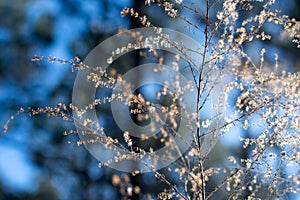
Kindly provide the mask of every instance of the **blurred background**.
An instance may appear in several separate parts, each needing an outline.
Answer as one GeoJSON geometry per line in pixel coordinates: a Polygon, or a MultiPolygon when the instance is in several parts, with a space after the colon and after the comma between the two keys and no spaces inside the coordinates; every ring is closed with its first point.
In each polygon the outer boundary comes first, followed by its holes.
{"type": "MultiPolygon", "coordinates": [[[[143,15],[147,15],[152,23],[158,26],[180,30],[196,38],[192,31],[184,23],[167,17],[162,9],[154,6],[146,7],[142,0],[48,0],[0,0],[0,125],[3,126],[7,119],[21,107],[28,107],[55,106],[60,102],[70,104],[72,95],[72,89],[76,74],[71,72],[71,66],[56,63],[38,62],[31,62],[31,57],[37,55],[46,56],[51,55],[66,59],[70,59],[76,56],[82,59],[97,45],[103,40],[116,33],[118,29],[139,27],[140,23],[129,17],[121,18],[120,13],[124,7],[133,7],[143,15]]],[[[63,137],[63,130],[74,129],[72,122],[63,122],[59,119],[48,118],[44,116],[37,116],[29,117],[24,114],[18,117],[11,123],[7,134],[0,133],[0,200],[21,199],[64,199],[90,199],[120,199],[123,191],[113,185],[112,178],[115,173],[114,181],[120,181],[126,185],[138,186],[142,192],[134,195],[132,199],[141,199],[146,197],[141,194],[150,193],[154,197],[164,189],[165,185],[157,181],[152,174],[139,175],[134,177],[130,174],[122,173],[109,168],[98,168],[98,161],[91,156],[84,147],[76,145],[77,137],[73,135],[63,137]],[[132,181],[127,181],[130,176],[132,181]]],[[[288,40],[282,39],[278,33],[279,27],[270,25],[265,27],[266,31],[277,35],[274,40],[263,42],[257,41],[251,46],[244,46],[250,55],[258,60],[260,53],[257,49],[266,48],[270,55],[270,62],[274,60],[274,53],[279,53],[279,60],[292,71],[300,71],[300,51],[288,40]]],[[[247,152],[240,151],[239,135],[251,134],[251,128],[247,134],[242,129],[236,128],[231,137],[223,137],[214,154],[215,162],[226,163],[225,158],[232,154],[240,158],[247,157],[247,152]]],[[[298,0],[281,1],[278,7],[285,13],[300,20],[300,4],[298,0]]],[[[203,5],[196,0],[187,2],[200,9],[203,5]]],[[[191,13],[187,13],[196,24],[201,24],[191,13]]],[[[133,57],[130,61],[133,67],[139,60],[133,57]]],[[[176,182],[175,175],[172,181],[176,182]]],[[[112,120],[108,118],[103,120],[112,120]]]]}

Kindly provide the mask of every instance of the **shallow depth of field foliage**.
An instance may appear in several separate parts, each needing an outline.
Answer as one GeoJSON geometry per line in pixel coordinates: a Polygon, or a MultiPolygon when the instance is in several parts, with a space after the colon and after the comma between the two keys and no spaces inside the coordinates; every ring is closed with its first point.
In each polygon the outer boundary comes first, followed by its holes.
{"type": "MultiPolygon", "coordinates": [[[[192,63],[179,57],[153,48],[130,52],[125,59],[120,58],[114,62],[106,61],[111,65],[106,71],[100,67],[93,68],[83,63],[84,53],[72,58],[34,56],[31,60],[39,64],[53,63],[65,68],[71,67],[72,71],[76,73],[82,70],[90,70],[87,78],[97,89],[96,99],[84,108],[79,108],[71,104],[71,96],[69,101],[56,102],[56,106],[40,105],[20,109],[4,126],[5,132],[13,128],[14,118],[21,118],[20,113],[28,113],[34,120],[43,118],[43,114],[54,118],[55,122],[65,121],[67,128],[55,127],[65,135],[59,139],[68,145],[60,147],[72,151],[70,161],[57,158],[65,165],[71,165],[71,159],[75,159],[75,169],[70,168],[70,176],[74,176],[73,181],[80,186],[80,180],[84,181],[82,199],[103,199],[106,185],[98,184],[102,181],[110,185],[110,192],[114,191],[118,194],[110,198],[127,199],[188,199],[202,200],[210,199],[299,199],[300,185],[300,75],[299,62],[289,63],[290,58],[283,53],[288,46],[296,55],[300,53],[300,21],[280,11],[280,0],[202,0],[196,1],[172,0],[147,0],[124,8],[120,10],[120,18],[131,20],[131,27],[150,27],[160,34],[160,27],[173,29],[188,35],[197,41],[202,47],[197,53],[201,59],[201,63],[192,63]],[[180,85],[177,80],[167,80],[165,84],[154,89],[141,88],[130,93],[130,83],[122,79],[122,75],[132,67],[152,61],[158,63],[154,70],[164,72],[164,65],[170,65],[173,70],[186,75],[189,79],[186,85],[180,85]],[[136,123],[143,126],[148,125],[155,130],[154,123],[159,123],[162,115],[168,122],[160,129],[158,134],[152,137],[142,136],[138,138],[132,133],[118,129],[111,114],[110,104],[115,101],[121,102],[128,106],[128,111],[136,123]],[[172,149],[178,148],[173,139],[181,122],[185,119],[189,122],[185,125],[190,128],[193,140],[188,150],[170,165],[162,169],[156,170],[155,165],[163,160],[174,159],[170,152],[166,152],[163,157],[156,155],[155,150],[167,145],[172,149]],[[143,170],[134,169],[131,174],[108,168],[112,163],[127,160],[145,158],[147,151],[154,159],[152,164],[140,162],[152,172],[143,173],[143,170]],[[98,163],[82,146],[89,143],[101,143],[105,148],[115,151],[114,145],[124,150],[106,162],[98,163]],[[87,118],[80,124],[87,132],[79,132],[72,125],[73,121],[83,116],[94,106],[99,114],[99,124],[87,118]],[[182,95],[186,90],[196,93],[196,106],[193,113],[187,113],[181,103],[182,95]],[[94,140],[80,140],[77,134],[92,135],[94,140]],[[152,11],[160,13],[159,17],[151,15],[152,11]],[[86,168],[81,165],[92,165],[97,167],[86,168]],[[153,96],[142,91],[153,91],[153,96]],[[171,91],[171,86],[176,88],[176,93],[171,91]],[[111,95],[113,89],[119,93],[111,95]],[[209,143],[205,142],[205,137],[209,137],[209,143]],[[101,176],[95,170],[101,171],[101,176]]],[[[133,32],[131,37],[136,37],[136,43],[125,47],[121,46],[112,53],[116,55],[122,49],[129,52],[131,45],[141,45],[142,41],[138,40],[139,32],[133,32]]],[[[41,166],[54,165],[55,155],[50,162],[46,160],[47,154],[39,153],[41,166]]],[[[180,37],[177,41],[165,41],[172,45],[176,44],[183,53],[186,47],[180,43],[180,37]]],[[[65,193],[52,185],[58,196],[65,193]]],[[[126,32],[128,27],[119,27],[119,33],[126,32]]],[[[41,129],[49,124],[48,120],[39,125],[41,129]]],[[[71,193],[63,198],[74,199],[71,193]]],[[[68,153],[63,153],[59,156],[69,157],[68,153]]],[[[143,80],[144,73],[137,77],[143,80]]]]}

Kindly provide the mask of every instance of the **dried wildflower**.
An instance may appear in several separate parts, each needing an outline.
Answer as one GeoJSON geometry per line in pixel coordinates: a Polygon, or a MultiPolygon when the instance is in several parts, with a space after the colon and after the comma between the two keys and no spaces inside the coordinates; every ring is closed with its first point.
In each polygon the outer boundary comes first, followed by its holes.
{"type": "MultiPolygon", "coordinates": [[[[192,78],[183,85],[178,76],[163,83],[160,90],[156,92],[156,100],[163,101],[169,98],[167,105],[155,106],[155,102],[148,101],[143,95],[133,93],[131,84],[123,79],[115,68],[106,73],[101,67],[93,68],[86,78],[98,88],[115,90],[111,96],[97,99],[85,107],[80,109],[73,105],[67,106],[61,103],[53,107],[20,109],[17,114],[26,113],[33,115],[43,114],[54,117],[60,117],[64,120],[70,120],[69,109],[75,113],[78,119],[82,119],[81,125],[89,128],[83,135],[94,135],[91,139],[78,141],[77,145],[99,143],[116,154],[112,159],[100,164],[99,167],[105,166],[134,158],[138,160],[153,158],[151,165],[146,162],[140,162],[150,169],[158,180],[163,182],[169,187],[158,194],[158,199],[209,199],[219,191],[226,193],[227,199],[241,199],[246,191],[250,193],[248,199],[257,199],[263,192],[268,191],[272,197],[276,198],[275,188],[283,188],[282,196],[290,192],[299,193],[300,176],[296,173],[287,176],[285,168],[289,165],[299,167],[300,158],[299,147],[300,119],[299,115],[300,101],[300,73],[292,73],[279,69],[279,55],[274,56],[275,65],[270,67],[266,61],[267,49],[261,49],[259,64],[254,63],[243,49],[243,44],[256,40],[272,40],[271,36],[262,29],[266,23],[273,23],[282,25],[284,30],[282,34],[283,38],[290,38],[299,46],[300,42],[300,23],[296,20],[284,15],[280,15],[279,11],[273,9],[274,0],[259,1],[233,0],[215,1],[220,6],[211,6],[215,4],[207,0],[203,10],[198,10],[180,0],[169,1],[159,0],[145,0],[145,5],[155,5],[162,8],[168,16],[182,20],[190,27],[198,29],[204,39],[202,46],[197,55],[202,58],[202,62],[196,63],[199,74],[195,73],[192,68],[182,66],[182,60],[178,54],[169,59],[156,50],[162,47],[167,48],[176,47],[179,52],[189,54],[190,49],[177,41],[171,41],[163,32],[162,28],[154,27],[147,15],[143,15],[132,8],[124,8],[121,12],[122,17],[128,15],[136,20],[146,27],[153,27],[157,36],[144,37],[138,32],[133,32],[129,35],[137,40],[112,50],[110,55],[106,58],[107,64],[112,64],[116,56],[135,49],[146,48],[149,52],[140,52],[143,57],[152,56],[157,63],[152,71],[159,73],[167,71],[163,64],[170,63],[174,72],[180,72],[189,69],[191,73],[186,76],[192,78]],[[129,107],[129,114],[134,115],[138,122],[149,120],[149,130],[158,132],[154,137],[141,133],[140,140],[146,142],[150,139],[177,152],[180,147],[174,137],[178,132],[180,121],[187,121],[186,132],[191,129],[193,142],[187,152],[180,157],[173,166],[168,167],[170,172],[176,172],[182,184],[176,185],[172,184],[165,175],[155,171],[155,165],[164,159],[169,160],[174,159],[172,152],[165,152],[164,157],[156,157],[156,149],[152,145],[145,149],[136,145],[136,140],[131,132],[125,131],[121,140],[104,135],[103,127],[84,117],[86,113],[97,105],[115,102],[120,102],[129,107]],[[240,159],[235,155],[223,159],[234,164],[233,169],[209,167],[211,158],[210,151],[215,146],[214,141],[221,136],[232,134],[231,127],[238,127],[250,132],[255,129],[255,136],[251,137],[247,135],[240,139],[246,156],[240,159]],[[192,113],[188,113],[186,107],[180,104],[184,98],[190,98],[183,95],[188,91],[196,92],[197,103],[192,113]],[[189,16],[181,16],[178,9],[195,14],[203,24],[204,28],[189,20],[189,16]],[[234,106],[230,107],[230,103],[222,100],[230,101],[232,90],[239,94],[234,99],[234,106]],[[225,89],[215,96],[211,92],[219,85],[223,85],[225,89]],[[208,106],[210,99],[218,99],[218,103],[208,106]],[[241,18],[242,11],[251,16],[246,19],[241,18]],[[274,166],[270,160],[275,160],[280,163],[280,167],[274,166]],[[205,136],[212,138],[207,144],[202,141],[205,136]],[[216,16],[210,16],[213,7],[217,9],[216,16]],[[226,113],[227,106],[231,109],[230,114],[226,113]],[[210,117],[207,110],[215,113],[210,117]],[[165,117],[167,123],[161,123],[165,117]],[[209,151],[203,151],[208,146],[209,151]],[[225,119],[221,118],[225,112],[225,119]],[[118,152],[117,147],[123,150],[118,152]],[[127,146],[123,147],[124,141],[127,146]]],[[[127,198],[140,193],[142,188],[131,185],[129,176],[122,176],[114,175],[111,180],[113,185],[120,188],[120,193],[127,198]]],[[[56,57],[48,56],[48,62],[70,63],[73,70],[91,69],[77,57],[68,61],[56,57]]],[[[138,177],[143,170],[133,170],[132,175],[138,177]]],[[[32,61],[44,60],[43,56],[33,56],[32,61]]],[[[12,116],[10,120],[4,126],[4,132],[8,130],[8,123],[16,117],[12,116]]],[[[181,143],[185,144],[184,136],[180,135],[181,143]]],[[[119,33],[128,33],[125,29],[119,33]]],[[[76,133],[71,131],[63,134],[76,133]]],[[[192,57],[188,62],[194,61],[192,57]]]]}

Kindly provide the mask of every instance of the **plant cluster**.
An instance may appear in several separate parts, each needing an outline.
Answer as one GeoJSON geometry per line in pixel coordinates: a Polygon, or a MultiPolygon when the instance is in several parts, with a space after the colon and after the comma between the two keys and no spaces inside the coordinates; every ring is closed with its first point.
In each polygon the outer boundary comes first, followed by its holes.
{"type": "MultiPolygon", "coordinates": [[[[272,36],[263,30],[265,24],[272,23],[282,27],[283,37],[288,37],[299,46],[300,22],[285,15],[281,15],[279,10],[274,9],[275,0],[204,0],[205,7],[198,10],[193,4],[179,0],[172,1],[162,0],[145,0],[145,6],[157,6],[163,9],[168,16],[186,24],[197,31],[196,38],[203,38],[201,51],[197,52],[201,58],[201,63],[189,63],[197,69],[198,73],[190,67],[190,80],[183,86],[178,79],[168,80],[155,95],[157,100],[150,100],[141,94],[135,94],[129,81],[123,80],[117,69],[103,70],[100,66],[92,68],[86,65],[78,58],[67,60],[49,57],[48,62],[70,63],[75,71],[90,70],[87,79],[98,89],[112,90],[116,91],[113,95],[96,99],[84,108],[79,108],[74,105],[59,104],[55,107],[49,107],[25,110],[31,115],[46,113],[49,116],[60,117],[64,120],[84,119],[81,124],[85,131],[70,130],[64,134],[79,134],[93,136],[86,140],[79,140],[77,145],[100,143],[108,150],[117,151],[116,145],[122,152],[116,152],[113,158],[99,165],[100,167],[126,160],[138,160],[150,170],[157,179],[165,183],[167,187],[158,195],[158,199],[194,199],[205,200],[221,195],[226,199],[280,199],[291,193],[300,192],[300,89],[300,72],[290,72],[281,65],[277,53],[272,64],[265,61],[266,49],[260,49],[260,62],[253,61],[242,46],[256,40],[271,40],[272,36]],[[144,135],[136,137],[126,130],[121,137],[106,136],[104,127],[88,118],[84,118],[86,112],[97,107],[115,101],[120,102],[129,107],[130,114],[136,117],[136,123],[149,123],[152,131],[159,131],[155,136],[144,135]],[[243,127],[245,132],[254,129],[256,134],[240,136],[243,149],[248,155],[242,158],[231,155],[226,159],[230,164],[218,167],[211,164],[213,150],[218,146],[217,141],[225,135],[230,135],[233,127],[243,127]],[[192,142],[188,150],[166,169],[181,181],[174,183],[155,167],[157,163],[174,159],[172,150],[176,151],[178,147],[173,137],[178,134],[178,127],[183,120],[189,121],[186,125],[191,132],[192,142]],[[183,96],[189,90],[196,94],[196,106],[193,113],[187,113],[182,101],[183,96]],[[156,150],[163,146],[168,146],[171,150],[162,156],[156,155],[156,150]],[[191,14],[196,15],[200,23],[196,23],[190,19],[191,14]],[[206,115],[207,109],[211,109],[212,115],[206,115]],[[211,103],[212,98],[218,98],[215,104],[211,103]],[[155,124],[161,124],[160,129],[156,130],[155,124]],[[206,136],[210,137],[209,143],[204,141],[206,136]],[[151,157],[152,164],[144,161],[151,157]],[[222,92],[216,89],[222,84],[222,92]],[[157,102],[163,104],[157,107],[157,102]]],[[[141,188],[130,183],[128,176],[120,177],[116,175],[112,178],[113,185],[118,186],[125,199],[133,195],[142,193],[141,188]]],[[[166,59],[161,51],[151,48],[140,52],[141,57],[157,60],[156,72],[164,72],[166,59]]],[[[124,17],[128,14],[146,27],[153,27],[159,36],[162,32],[145,16],[140,15],[134,8],[124,8],[120,14],[124,17]]],[[[112,53],[119,54],[121,50],[125,52],[137,45],[141,45],[140,32],[132,32],[132,37],[136,38],[136,44],[129,44],[125,47],[121,46],[112,53]]],[[[179,72],[186,68],[178,55],[173,55],[171,60],[172,70],[179,72]]],[[[185,48],[177,41],[167,41],[171,46],[175,44],[183,53],[185,48]]],[[[136,176],[141,174],[144,170],[134,170],[131,175],[136,176]]],[[[45,59],[42,57],[33,57],[34,61],[45,59]]],[[[17,114],[25,112],[22,107],[17,114]]],[[[6,123],[4,131],[9,127],[6,123]]],[[[181,141],[186,142],[183,136],[181,141]]],[[[146,194],[147,199],[152,197],[146,194]]]]}

